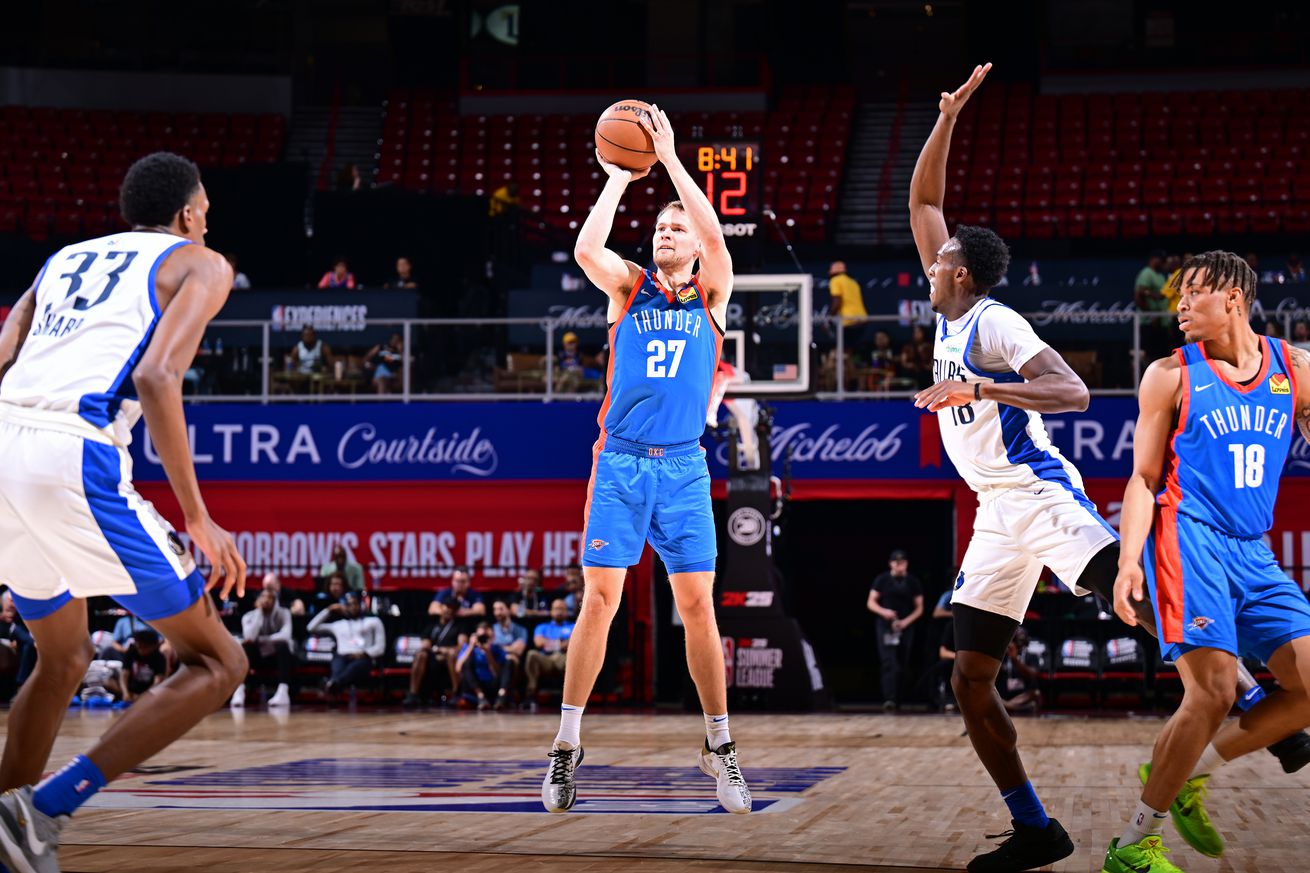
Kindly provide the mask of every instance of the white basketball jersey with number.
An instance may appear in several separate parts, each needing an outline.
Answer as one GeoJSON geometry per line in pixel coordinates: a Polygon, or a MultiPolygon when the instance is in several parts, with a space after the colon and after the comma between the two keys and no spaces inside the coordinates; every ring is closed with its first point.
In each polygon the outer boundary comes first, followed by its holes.
{"type": "Polygon", "coordinates": [[[131,376],[150,340],[160,315],[155,286],[157,270],[167,254],[190,241],[165,233],[125,232],[68,246],[50,258],[36,280],[34,321],[15,362],[0,383],[0,402],[50,412],[75,414],[97,429],[109,431],[123,445],[140,413],[131,376]]]}
{"type": "MultiPolygon", "coordinates": [[[[962,478],[977,492],[996,487],[1028,487],[1043,481],[1063,484],[1082,491],[1081,476],[1050,441],[1040,414],[984,399],[962,407],[949,407],[938,412],[940,430],[947,453],[962,478]]],[[[969,384],[1019,382],[1025,381],[1016,371],[1046,347],[1020,315],[992,298],[984,298],[959,319],[949,322],[939,315],[934,346],[934,381],[959,379],[969,384]]]]}

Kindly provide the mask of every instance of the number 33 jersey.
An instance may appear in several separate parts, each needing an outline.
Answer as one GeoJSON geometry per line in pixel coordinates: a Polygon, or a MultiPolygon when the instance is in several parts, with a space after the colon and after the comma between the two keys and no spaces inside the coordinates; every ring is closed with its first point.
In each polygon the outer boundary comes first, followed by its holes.
{"type": "Polygon", "coordinates": [[[38,409],[76,414],[96,428],[112,430],[123,444],[140,413],[131,373],[144,353],[160,317],[155,285],[157,270],[169,252],[190,242],[170,233],[126,232],[79,243],[60,250],[47,261],[35,283],[35,308],[32,324],[14,364],[0,383],[0,401],[38,409]]]}
{"type": "Polygon", "coordinates": [[[705,426],[716,366],[721,353],[722,335],[710,312],[705,292],[696,277],[676,291],[665,288],[652,271],[646,269],[634,286],[619,317],[610,330],[610,353],[607,376],[608,391],[597,420],[603,433],[646,446],[669,446],[699,440],[705,426]]]}
{"type": "MultiPolygon", "coordinates": [[[[956,470],[975,492],[995,487],[1030,487],[1046,481],[1082,491],[1081,475],[1051,442],[1040,414],[986,399],[958,407],[948,407],[937,412],[942,441],[956,470]]],[[[961,317],[951,322],[938,316],[934,346],[934,381],[959,380],[968,384],[1023,382],[1018,370],[1047,347],[1021,315],[987,296],[961,317]]]]}

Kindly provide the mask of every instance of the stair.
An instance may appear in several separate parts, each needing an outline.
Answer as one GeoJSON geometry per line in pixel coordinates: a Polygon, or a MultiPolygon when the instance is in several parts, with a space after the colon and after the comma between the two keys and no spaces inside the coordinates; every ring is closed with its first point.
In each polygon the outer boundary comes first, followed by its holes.
{"type": "MultiPolygon", "coordinates": [[[[382,108],[375,106],[339,106],[335,140],[334,157],[328,169],[327,182],[329,189],[335,185],[336,175],[342,168],[352,163],[358,166],[365,185],[372,181],[382,124],[382,108]]],[[[332,110],[330,106],[300,106],[294,110],[286,151],[287,161],[305,161],[308,165],[310,191],[314,190],[319,176],[319,170],[327,150],[327,139],[332,110]]]]}
{"type": "Polygon", "coordinates": [[[836,237],[838,244],[904,246],[913,244],[907,209],[909,184],[920,149],[935,123],[937,112],[931,108],[903,107],[899,110],[901,127],[894,153],[892,139],[899,108],[896,103],[865,103],[857,109],[856,125],[849,150],[836,237]],[[888,197],[880,202],[884,173],[889,173],[888,197]]]}

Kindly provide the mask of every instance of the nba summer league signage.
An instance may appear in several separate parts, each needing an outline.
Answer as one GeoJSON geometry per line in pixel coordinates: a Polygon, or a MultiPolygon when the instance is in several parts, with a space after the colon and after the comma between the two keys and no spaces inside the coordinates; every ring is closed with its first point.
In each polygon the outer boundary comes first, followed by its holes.
{"type": "MultiPolygon", "coordinates": [[[[587,480],[591,465],[591,447],[597,436],[596,403],[506,403],[391,404],[294,406],[222,405],[188,407],[187,416],[193,451],[202,481],[307,482],[587,480]]],[[[941,448],[936,416],[922,413],[906,401],[843,402],[778,401],[771,444],[776,466],[790,456],[792,475],[799,480],[954,480],[957,476],[941,448]]],[[[1124,479],[1130,472],[1136,408],[1135,398],[1099,398],[1086,413],[1046,417],[1052,439],[1088,478],[1124,479]]],[[[163,480],[157,452],[141,429],[131,447],[139,481],[163,480]]],[[[726,445],[705,439],[713,476],[726,477],[726,445]]],[[[1310,475],[1310,454],[1299,442],[1286,471],[1289,475],[1310,475]]]]}

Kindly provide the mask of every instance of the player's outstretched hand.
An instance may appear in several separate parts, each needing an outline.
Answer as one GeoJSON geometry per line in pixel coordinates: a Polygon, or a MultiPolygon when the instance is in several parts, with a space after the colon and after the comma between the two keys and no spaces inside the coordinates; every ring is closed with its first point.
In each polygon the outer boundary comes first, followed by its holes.
{"type": "Polygon", "coordinates": [[[664,111],[652,103],[650,116],[642,115],[640,121],[642,125],[652,137],[654,150],[659,161],[667,165],[671,161],[677,160],[674,136],[671,125],[664,111]]]}
{"type": "Polygon", "coordinates": [[[1121,567],[1115,580],[1113,593],[1115,614],[1128,626],[1138,625],[1137,614],[1132,601],[1141,602],[1144,597],[1144,571],[1139,564],[1126,567],[1121,567]]]}
{"type": "Polygon", "coordinates": [[[220,595],[226,599],[235,587],[238,598],[245,595],[247,565],[237,549],[231,535],[206,515],[196,521],[187,521],[187,532],[203,554],[209,559],[212,568],[206,586],[206,591],[212,590],[222,581],[220,595]]]}
{"type": "Polygon", "coordinates": [[[974,389],[972,384],[958,380],[944,380],[938,382],[929,388],[919,392],[914,397],[914,405],[918,408],[933,412],[952,406],[965,406],[975,400],[974,389]]]}
{"type": "Polygon", "coordinates": [[[631,170],[623,168],[604,159],[599,150],[595,150],[595,155],[598,162],[607,175],[614,178],[620,178],[626,183],[639,179],[645,176],[649,173],[649,168],[638,170],[631,170]]]}
{"type": "Polygon", "coordinates": [[[956,117],[974,91],[982,82],[993,65],[989,62],[975,67],[966,83],[953,92],[942,92],[939,104],[939,109],[942,113],[951,117],[956,117]]]}

